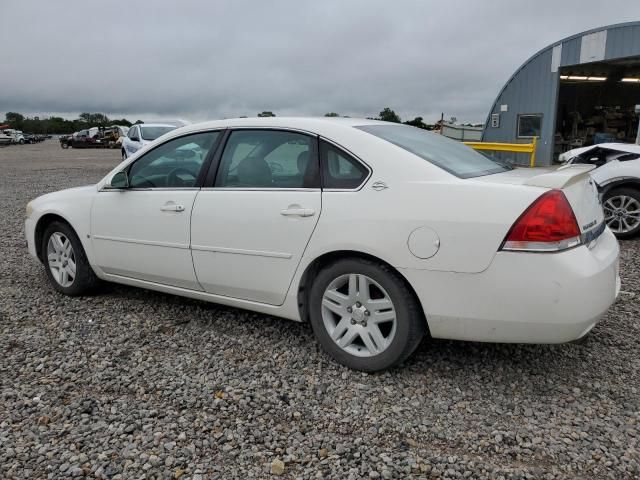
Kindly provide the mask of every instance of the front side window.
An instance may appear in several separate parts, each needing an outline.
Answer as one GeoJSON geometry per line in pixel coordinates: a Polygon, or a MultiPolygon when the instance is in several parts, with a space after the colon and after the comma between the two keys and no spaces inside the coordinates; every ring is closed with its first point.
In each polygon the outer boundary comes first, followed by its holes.
{"type": "Polygon", "coordinates": [[[322,170],[323,188],[330,189],[354,189],[359,187],[367,177],[369,172],[366,167],[342,150],[322,140],[320,151],[322,170]]]}
{"type": "Polygon", "coordinates": [[[215,146],[220,134],[219,132],[205,132],[177,138],[160,145],[144,155],[130,166],[128,172],[130,188],[183,188],[194,187],[199,176],[208,154],[215,146]]]}
{"type": "Polygon", "coordinates": [[[503,172],[509,170],[508,167],[486,157],[460,142],[415,127],[404,125],[394,125],[378,124],[376,125],[366,125],[355,127],[391,143],[431,163],[460,178],[469,178],[503,172]]]}
{"type": "Polygon", "coordinates": [[[222,156],[215,186],[230,188],[319,188],[318,164],[316,150],[316,138],[296,132],[268,130],[238,130],[231,133],[222,156]]]}
{"type": "Polygon", "coordinates": [[[133,126],[130,130],[128,134],[129,139],[133,139],[137,137],[139,137],[138,136],[137,132],[138,128],[137,126],[133,126]]]}
{"type": "Polygon", "coordinates": [[[518,115],[517,136],[519,138],[527,138],[540,137],[541,133],[542,114],[522,114],[518,115]]]}
{"type": "Polygon", "coordinates": [[[142,133],[140,135],[142,139],[148,141],[152,141],[158,138],[168,132],[175,129],[175,127],[167,126],[143,126],[138,127],[142,133]]]}

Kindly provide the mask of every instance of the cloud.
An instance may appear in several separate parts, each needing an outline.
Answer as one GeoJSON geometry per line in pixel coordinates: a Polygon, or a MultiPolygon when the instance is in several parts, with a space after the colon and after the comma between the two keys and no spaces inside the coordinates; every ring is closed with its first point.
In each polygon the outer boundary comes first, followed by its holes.
{"type": "Polygon", "coordinates": [[[96,3],[83,1],[45,2],[26,0],[4,3],[0,20],[0,42],[4,46],[1,67],[0,110],[30,113],[56,112],[74,114],[84,111],[104,112],[112,116],[143,117],[182,117],[197,120],[254,114],[269,109],[280,115],[321,115],[329,111],[355,116],[374,116],[387,105],[406,118],[419,115],[434,121],[442,112],[463,121],[483,122],[496,94],[514,70],[536,51],[559,39],[587,29],[639,18],[640,5],[626,1],[530,1],[496,0],[492,2],[404,0],[394,2],[373,0],[325,0],[321,2],[294,0],[145,1],[96,3]]]}

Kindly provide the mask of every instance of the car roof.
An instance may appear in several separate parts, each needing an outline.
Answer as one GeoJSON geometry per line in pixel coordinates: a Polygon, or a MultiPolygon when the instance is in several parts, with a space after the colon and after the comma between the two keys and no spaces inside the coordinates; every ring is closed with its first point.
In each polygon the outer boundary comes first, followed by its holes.
{"type": "Polygon", "coordinates": [[[392,123],[368,119],[340,117],[252,117],[250,118],[237,118],[209,121],[191,124],[182,128],[175,132],[180,134],[208,129],[220,128],[243,127],[280,128],[304,130],[320,134],[333,132],[337,129],[350,129],[357,126],[378,124],[397,125],[392,123]]]}

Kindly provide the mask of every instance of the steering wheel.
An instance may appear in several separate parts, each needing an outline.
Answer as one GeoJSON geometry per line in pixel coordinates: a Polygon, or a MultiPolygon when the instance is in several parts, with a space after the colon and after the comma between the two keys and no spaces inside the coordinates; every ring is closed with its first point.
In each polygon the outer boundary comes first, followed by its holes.
{"type": "Polygon", "coordinates": [[[195,177],[193,173],[189,170],[183,167],[177,167],[169,172],[167,176],[167,187],[176,186],[191,186],[186,181],[179,177],[180,174],[185,174],[189,176],[189,177],[193,177],[195,183],[195,177]]]}

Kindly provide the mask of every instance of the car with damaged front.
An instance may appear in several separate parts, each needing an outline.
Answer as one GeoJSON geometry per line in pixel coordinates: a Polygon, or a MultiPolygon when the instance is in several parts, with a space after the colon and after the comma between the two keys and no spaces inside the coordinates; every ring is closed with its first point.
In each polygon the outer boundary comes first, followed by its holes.
{"type": "Polygon", "coordinates": [[[318,342],[336,360],[354,369],[377,371],[399,364],[410,356],[426,333],[437,338],[490,342],[561,343],[583,338],[605,313],[620,291],[617,240],[607,227],[589,165],[571,165],[554,170],[510,169],[453,140],[410,126],[362,119],[332,118],[247,118],[208,122],[175,129],[133,154],[96,184],[41,196],[27,204],[26,233],[29,252],[42,263],[54,289],[69,296],[90,293],[100,281],[109,281],[237,307],[298,321],[310,322],[318,342]]]}
{"type": "Polygon", "coordinates": [[[617,237],[622,239],[631,238],[640,234],[640,145],[621,143],[604,143],[595,145],[573,149],[560,155],[559,160],[566,164],[588,164],[597,167],[590,173],[600,191],[607,224],[617,237]]]}

